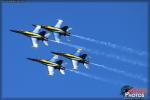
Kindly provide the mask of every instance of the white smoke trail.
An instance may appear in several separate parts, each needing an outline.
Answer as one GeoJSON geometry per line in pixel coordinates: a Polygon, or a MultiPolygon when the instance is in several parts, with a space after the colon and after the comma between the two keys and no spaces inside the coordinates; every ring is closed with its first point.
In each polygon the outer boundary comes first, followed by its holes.
{"type": "Polygon", "coordinates": [[[131,48],[124,46],[119,45],[109,42],[101,41],[87,37],[82,36],[78,35],[72,35],[72,36],[85,40],[99,44],[109,47],[123,51],[134,54],[141,56],[147,56],[147,52],[143,51],[139,51],[132,48],[131,48]]]}
{"type": "Polygon", "coordinates": [[[133,65],[146,67],[147,65],[139,61],[137,61],[125,58],[126,57],[121,57],[117,55],[112,54],[108,54],[104,52],[101,52],[97,50],[86,48],[82,46],[72,44],[63,42],[60,42],[60,44],[66,45],[66,46],[74,48],[81,48],[89,52],[97,55],[101,55],[107,57],[108,58],[112,58],[123,62],[128,63],[133,65]]]}
{"type": "Polygon", "coordinates": [[[94,63],[89,63],[91,64],[98,67],[111,71],[125,76],[136,79],[140,80],[144,82],[147,82],[147,79],[140,76],[141,75],[133,74],[129,73],[122,70],[120,70],[113,68],[107,67],[107,66],[94,63]]]}
{"type": "Polygon", "coordinates": [[[99,54],[109,58],[111,58],[124,62],[138,66],[148,67],[147,66],[147,64],[143,63],[142,62],[133,60],[123,57],[113,54],[108,54],[104,52],[103,52],[99,53],[99,54]]]}
{"type": "Polygon", "coordinates": [[[99,77],[89,74],[83,72],[77,71],[73,71],[69,69],[65,69],[71,72],[73,72],[79,75],[81,75],[92,79],[104,82],[113,84],[118,85],[118,84],[123,85],[121,84],[123,83],[119,82],[114,81],[116,82],[112,81],[99,77]]]}

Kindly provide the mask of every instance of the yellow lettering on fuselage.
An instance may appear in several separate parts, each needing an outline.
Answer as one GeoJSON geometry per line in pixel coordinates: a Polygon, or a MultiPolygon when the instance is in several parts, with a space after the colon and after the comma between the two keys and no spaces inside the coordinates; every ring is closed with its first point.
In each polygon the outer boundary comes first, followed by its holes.
{"type": "Polygon", "coordinates": [[[77,56],[75,56],[71,54],[63,54],[68,57],[78,59],[76,60],[81,60],[83,59],[77,56]]]}
{"type": "Polygon", "coordinates": [[[27,31],[25,31],[23,32],[27,35],[34,36],[41,37],[41,35],[31,32],[27,31]]]}
{"type": "Polygon", "coordinates": [[[43,26],[43,28],[45,28],[49,30],[50,31],[57,31],[61,33],[65,34],[67,33],[62,30],[58,28],[50,26],[43,26]]]}
{"type": "Polygon", "coordinates": [[[39,61],[48,65],[55,66],[60,66],[58,64],[51,62],[47,60],[41,60],[39,61]]]}
{"type": "Polygon", "coordinates": [[[47,26],[48,29],[57,31],[61,31],[61,29],[50,26],[47,26]]]}

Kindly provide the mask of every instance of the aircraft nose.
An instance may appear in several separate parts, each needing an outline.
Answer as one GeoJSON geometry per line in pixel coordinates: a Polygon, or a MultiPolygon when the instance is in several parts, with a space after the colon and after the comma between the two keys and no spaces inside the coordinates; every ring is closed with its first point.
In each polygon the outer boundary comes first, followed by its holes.
{"type": "Polygon", "coordinates": [[[61,53],[54,52],[50,52],[56,55],[61,55],[61,53]]]}
{"type": "Polygon", "coordinates": [[[29,60],[34,60],[31,58],[26,58],[29,60]]]}
{"type": "Polygon", "coordinates": [[[27,58],[28,60],[37,61],[37,59],[31,58],[27,58]]]}
{"type": "Polygon", "coordinates": [[[50,53],[57,54],[56,52],[52,52],[50,53]]]}
{"type": "Polygon", "coordinates": [[[19,31],[10,29],[10,31],[14,32],[18,32],[19,31]]]}
{"type": "Polygon", "coordinates": [[[40,59],[31,58],[27,58],[28,60],[35,61],[39,61],[40,59]]]}

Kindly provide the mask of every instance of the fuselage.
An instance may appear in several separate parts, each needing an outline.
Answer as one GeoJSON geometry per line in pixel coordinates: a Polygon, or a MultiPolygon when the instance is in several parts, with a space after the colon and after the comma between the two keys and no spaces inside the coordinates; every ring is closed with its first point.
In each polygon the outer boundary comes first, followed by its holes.
{"type": "Polygon", "coordinates": [[[36,24],[38,25],[33,24],[33,26],[42,26],[40,27],[48,31],[53,32],[57,32],[61,35],[68,36],[70,36],[70,33],[62,30],[62,29],[51,26],[45,25],[40,25],[36,24]]]}
{"type": "Polygon", "coordinates": [[[73,55],[74,54],[64,53],[52,52],[54,54],[61,56],[63,56],[69,59],[75,60],[81,63],[88,63],[86,64],[90,63],[86,60],[80,57],[73,55]]]}
{"type": "Polygon", "coordinates": [[[56,63],[43,59],[39,59],[31,58],[26,58],[33,61],[38,62],[42,64],[51,66],[55,68],[56,69],[60,69],[64,67],[56,63]]]}
{"type": "Polygon", "coordinates": [[[38,39],[39,40],[48,40],[43,36],[42,36],[39,34],[33,33],[35,32],[21,30],[10,30],[10,31],[18,33],[29,37],[33,37],[38,39]]]}

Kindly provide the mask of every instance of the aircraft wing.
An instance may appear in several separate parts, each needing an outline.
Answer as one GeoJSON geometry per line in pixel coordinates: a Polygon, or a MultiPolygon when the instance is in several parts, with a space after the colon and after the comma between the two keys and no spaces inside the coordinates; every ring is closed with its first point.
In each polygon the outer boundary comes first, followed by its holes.
{"type": "Polygon", "coordinates": [[[31,47],[37,48],[38,46],[37,39],[32,37],[31,38],[33,46],[31,47]]]}
{"type": "Polygon", "coordinates": [[[58,58],[58,55],[54,55],[50,60],[51,62],[55,62],[58,58]]]}
{"type": "Polygon", "coordinates": [[[81,53],[81,49],[77,49],[77,50],[74,54],[75,56],[79,56],[81,53]]]}
{"type": "Polygon", "coordinates": [[[39,33],[39,32],[41,28],[41,26],[36,26],[34,30],[32,31],[35,33],[39,33]]]}
{"type": "Polygon", "coordinates": [[[79,61],[73,60],[72,59],[73,69],[77,70],[76,69],[78,68],[78,64],[77,66],[78,62],[79,61]]]}
{"type": "Polygon", "coordinates": [[[54,34],[55,41],[59,43],[60,41],[60,37],[59,33],[54,32],[53,34],[54,34]]]}
{"type": "Polygon", "coordinates": [[[63,20],[58,19],[58,21],[55,26],[56,28],[60,28],[63,22],[63,20]]]}
{"type": "Polygon", "coordinates": [[[53,76],[54,74],[54,68],[52,66],[48,66],[48,75],[53,76]]]}

